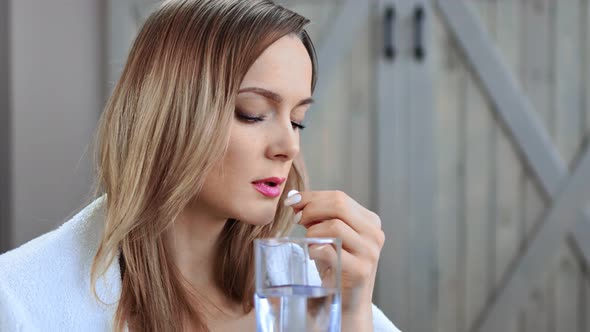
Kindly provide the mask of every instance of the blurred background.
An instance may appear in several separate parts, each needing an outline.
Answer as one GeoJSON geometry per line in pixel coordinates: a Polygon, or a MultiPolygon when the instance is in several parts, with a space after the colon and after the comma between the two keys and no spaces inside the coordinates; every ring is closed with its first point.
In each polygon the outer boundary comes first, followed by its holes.
{"type": "MultiPolygon", "coordinates": [[[[590,287],[588,269],[590,254],[590,158],[587,145],[590,132],[590,0],[278,0],[312,20],[309,30],[319,54],[320,76],[315,105],[301,139],[312,189],[341,189],[381,216],[387,241],[382,254],[374,300],[403,331],[536,331],[545,332],[590,331],[590,287]]],[[[141,0],[56,0],[52,1],[2,0],[0,8],[0,254],[58,226],[91,199],[93,180],[90,146],[99,114],[117,77],[138,27],[157,1],[141,0]]]]}

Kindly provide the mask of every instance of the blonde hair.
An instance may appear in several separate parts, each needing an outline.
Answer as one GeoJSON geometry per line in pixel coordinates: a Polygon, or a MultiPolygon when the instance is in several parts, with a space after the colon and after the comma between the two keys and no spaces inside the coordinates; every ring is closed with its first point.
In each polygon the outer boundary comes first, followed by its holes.
{"type": "MultiPolygon", "coordinates": [[[[91,275],[93,292],[97,281],[119,255],[122,268],[122,290],[115,317],[115,329],[121,332],[127,325],[131,330],[152,331],[180,331],[187,320],[202,329],[207,329],[201,310],[193,304],[199,301],[169,257],[162,235],[174,222],[184,208],[197,197],[207,175],[222,159],[228,145],[230,124],[234,116],[235,98],[241,82],[247,71],[264,49],[283,36],[294,33],[302,40],[310,55],[313,65],[312,92],[315,87],[317,65],[312,43],[303,28],[309,21],[303,17],[268,0],[175,0],[164,2],[145,22],[134,42],[120,79],[114,89],[101,118],[97,135],[97,177],[100,194],[106,194],[105,230],[93,263],[91,275]]],[[[217,284],[227,297],[242,304],[246,313],[253,308],[253,240],[258,237],[282,236],[290,231],[289,212],[279,203],[274,221],[266,226],[254,226],[228,219],[218,242],[217,251],[219,258],[214,268],[217,284]]],[[[295,160],[285,187],[304,190],[305,182],[300,160],[295,160]]]]}

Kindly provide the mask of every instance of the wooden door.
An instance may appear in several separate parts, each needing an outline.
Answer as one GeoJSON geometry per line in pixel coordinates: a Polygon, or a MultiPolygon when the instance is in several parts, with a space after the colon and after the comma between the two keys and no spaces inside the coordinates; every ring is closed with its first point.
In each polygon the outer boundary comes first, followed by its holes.
{"type": "Polygon", "coordinates": [[[588,231],[585,209],[589,201],[590,163],[586,145],[588,130],[589,34],[589,7],[587,1],[525,0],[515,1],[488,1],[438,0],[433,17],[432,59],[435,96],[437,169],[436,217],[438,252],[438,271],[436,327],[438,331],[586,331],[590,329],[588,318],[589,302],[587,269],[583,255],[588,238],[579,238],[588,231]]]}

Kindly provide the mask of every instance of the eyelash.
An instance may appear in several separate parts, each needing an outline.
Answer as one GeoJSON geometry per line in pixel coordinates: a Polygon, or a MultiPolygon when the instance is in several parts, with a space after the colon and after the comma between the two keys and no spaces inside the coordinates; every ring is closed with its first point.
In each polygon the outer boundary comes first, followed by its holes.
{"type": "MultiPolygon", "coordinates": [[[[239,112],[236,112],[237,117],[246,122],[250,123],[254,123],[263,121],[265,117],[263,116],[250,116],[243,114],[239,112]]],[[[302,130],[306,128],[306,126],[300,123],[294,122],[296,121],[291,121],[292,126],[297,129],[302,130]]]]}

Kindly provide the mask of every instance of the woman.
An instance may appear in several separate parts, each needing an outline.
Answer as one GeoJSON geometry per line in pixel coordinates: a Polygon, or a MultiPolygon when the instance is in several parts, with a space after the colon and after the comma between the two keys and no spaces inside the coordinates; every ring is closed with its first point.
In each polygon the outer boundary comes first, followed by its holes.
{"type": "Polygon", "coordinates": [[[343,305],[342,318],[344,331],[396,331],[390,321],[371,303],[378,258],[385,239],[377,216],[341,192],[306,192],[299,157],[300,135],[316,80],[316,62],[312,44],[303,27],[308,20],[267,0],[169,0],[150,16],[136,38],[125,67],[102,116],[98,133],[98,178],[101,196],[60,228],[0,257],[0,330],[84,330],[179,331],[183,330],[254,331],[252,242],[255,238],[287,235],[294,221],[306,226],[308,237],[339,237],[343,239],[342,273],[343,305]]]}

